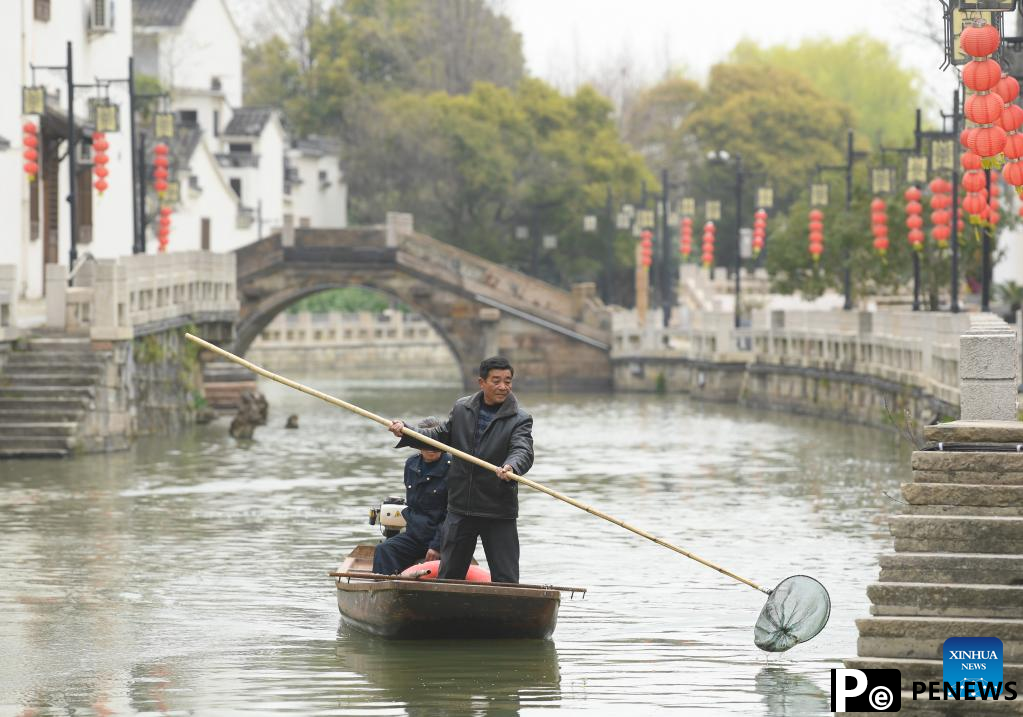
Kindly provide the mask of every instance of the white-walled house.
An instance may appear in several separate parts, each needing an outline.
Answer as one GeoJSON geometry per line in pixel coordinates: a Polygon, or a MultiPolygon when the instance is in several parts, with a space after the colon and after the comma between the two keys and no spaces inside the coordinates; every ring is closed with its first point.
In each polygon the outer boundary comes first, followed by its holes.
{"type": "MultiPolygon", "coordinates": [[[[21,298],[39,298],[44,292],[44,263],[68,263],[70,246],[69,163],[67,156],[67,85],[64,71],[35,69],[34,82],[46,88],[48,98],[44,115],[22,115],[22,86],[33,85],[32,65],[66,66],[67,42],[71,42],[75,84],[89,84],[97,78],[126,80],[133,36],[130,12],[114,14],[111,0],[5,0],[0,35],[0,116],[0,215],[5,221],[4,231],[0,233],[0,264],[16,265],[16,295],[21,298]],[[23,169],[23,124],[29,120],[39,126],[39,177],[30,183],[23,169]]],[[[107,134],[109,163],[108,190],[100,197],[93,189],[92,165],[83,163],[79,168],[77,214],[79,256],[87,252],[101,258],[131,253],[133,236],[128,95],[126,82],[115,82],[109,86],[109,100],[118,105],[120,132],[107,134]]],[[[98,89],[81,87],[75,90],[75,114],[80,155],[88,157],[92,130],[89,120],[89,99],[97,97],[98,89]]]]}
{"type": "Polygon", "coordinates": [[[291,212],[298,227],[310,226],[328,228],[342,228],[347,226],[347,186],[340,162],[340,142],[318,137],[311,137],[293,141],[287,155],[286,190],[291,200],[291,212]]]}
{"type": "Polygon", "coordinates": [[[233,250],[281,228],[289,216],[295,226],[342,227],[347,225],[347,189],[340,171],[339,146],[317,140],[291,141],[276,108],[242,106],[242,38],[223,0],[133,0],[137,71],[156,77],[167,90],[178,124],[174,145],[175,171],[181,187],[180,202],[175,206],[168,251],[206,248],[219,252],[233,250]]]}

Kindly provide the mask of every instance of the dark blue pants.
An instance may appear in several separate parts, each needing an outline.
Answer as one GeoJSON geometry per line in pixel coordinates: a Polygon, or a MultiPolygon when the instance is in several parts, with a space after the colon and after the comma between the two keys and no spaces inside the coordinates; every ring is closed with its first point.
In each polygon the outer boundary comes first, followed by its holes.
{"type": "Polygon", "coordinates": [[[409,536],[403,532],[388,539],[376,546],[373,564],[373,572],[378,574],[389,575],[397,573],[423,560],[428,549],[428,545],[409,536]]]}
{"type": "Polygon", "coordinates": [[[446,518],[444,539],[441,549],[441,564],[438,578],[446,579],[464,579],[469,568],[478,539],[481,538],[493,582],[519,583],[519,545],[516,519],[501,519],[459,515],[449,511],[446,518]]]}

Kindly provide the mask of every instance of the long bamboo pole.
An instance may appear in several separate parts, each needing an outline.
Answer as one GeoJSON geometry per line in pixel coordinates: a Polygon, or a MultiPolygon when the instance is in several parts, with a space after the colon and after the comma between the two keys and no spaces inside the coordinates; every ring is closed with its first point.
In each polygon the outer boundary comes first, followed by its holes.
{"type": "MultiPolygon", "coordinates": [[[[508,472],[507,476],[516,481],[603,519],[717,571],[722,574],[769,595],[771,591],[753,582],[652,534],[527,478],[508,472]]],[[[184,337],[200,346],[257,374],[357,414],[389,428],[393,421],[345,401],[269,371],[187,332],[184,337]]],[[[499,467],[481,459],[432,439],[405,426],[402,433],[423,443],[434,446],[463,460],[497,473],[499,467]]]]}

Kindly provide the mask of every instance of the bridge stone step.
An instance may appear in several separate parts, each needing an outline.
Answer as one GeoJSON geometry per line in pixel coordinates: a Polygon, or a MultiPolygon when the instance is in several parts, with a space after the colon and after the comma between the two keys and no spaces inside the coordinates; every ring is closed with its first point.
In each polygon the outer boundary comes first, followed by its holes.
{"type": "Polygon", "coordinates": [[[89,373],[94,374],[100,371],[105,364],[106,358],[93,354],[83,355],[77,358],[71,357],[54,357],[43,354],[14,352],[8,360],[5,366],[5,371],[16,372],[36,372],[34,371],[57,373],[89,373]]]}
{"type": "Polygon", "coordinates": [[[60,397],[56,398],[48,397],[37,398],[32,396],[27,397],[5,398],[0,395],[0,411],[26,412],[41,411],[70,411],[83,412],[89,408],[90,404],[88,397],[60,397]]]}
{"type": "Polygon", "coordinates": [[[920,659],[942,659],[942,644],[948,637],[998,637],[1004,644],[1004,661],[1023,663],[1023,620],[1017,619],[908,617],[876,617],[859,619],[855,621],[859,631],[858,654],[879,657],[896,657],[920,659]]]}
{"type": "Polygon", "coordinates": [[[19,422],[11,424],[0,425],[0,431],[7,436],[25,436],[34,438],[67,437],[73,435],[78,422],[19,422]]]}
{"type": "Polygon", "coordinates": [[[90,387],[38,386],[0,386],[0,399],[30,399],[34,398],[59,400],[78,399],[94,399],[95,391],[90,387]]]}
{"type": "Polygon", "coordinates": [[[1023,585],[1023,555],[943,553],[897,553],[880,555],[880,582],[984,584],[1023,585]]]}
{"type": "Polygon", "coordinates": [[[68,449],[62,449],[40,448],[29,446],[14,448],[7,448],[0,446],[0,460],[11,459],[54,458],[60,458],[67,457],[70,452],[68,449]]]}
{"type": "Polygon", "coordinates": [[[1017,473],[1023,475],[1023,453],[1009,452],[975,451],[916,451],[912,454],[911,465],[914,472],[914,482],[948,482],[989,483],[987,479],[977,479],[977,475],[962,475],[966,474],[995,475],[1017,473]]]}
{"type": "Polygon", "coordinates": [[[84,417],[84,408],[48,409],[24,408],[18,409],[0,408],[0,431],[3,431],[6,424],[34,423],[47,423],[78,422],[84,417]]]}
{"type": "Polygon", "coordinates": [[[897,515],[890,518],[890,526],[894,539],[896,552],[942,552],[1023,554],[1023,517],[999,517],[897,515]]]}
{"type": "Polygon", "coordinates": [[[84,373],[25,373],[8,371],[0,375],[0,387],[7,386],[64,386],[71,387],[94,386],[96,382],[96,375],[84,373]]]}
{"type": "Polygon", "coordinates": [[[1016,619],[1023,618],[1023,586],[1014,586],[983,584],[919,583],[897,583],[885,582],[868,585],[867,593],[871,603],[871,614],[875,616],[918,616],[996,618],[1016,619]]]}
{"type": "Polygon", "coordinates": [[[36,337],[29,339],[28,344],[29,350],[35,352],[59,353],[64,352],[92,352],[92,343],[89,338],[81,337],[36,337]]]}
{"type": "MultiPolygon", "coordinates": [[[[1015,507],[1023,518],[1023,485],[1005,485],[949,483],[930,483],[915,482],[902,484],[903,497],[910,503],[916,505],[935,505],[956,507],[962,509],[970,507],[1015,507]]],[[[960,511],[969,515],[969,509],[960,511]]]]}
{"type": "Polygon", "coordinates": [[[0,450],[23,450],[54,449],[67,451],[73,447],[75,441],[69,436],[36,436],[12,435],[5,430],[0,436],[0,450]]]}

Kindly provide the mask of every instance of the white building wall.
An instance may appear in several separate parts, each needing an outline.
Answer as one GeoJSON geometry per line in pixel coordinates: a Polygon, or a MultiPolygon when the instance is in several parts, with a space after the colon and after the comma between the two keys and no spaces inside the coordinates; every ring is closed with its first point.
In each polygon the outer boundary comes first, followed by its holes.
{"type": "Polygon", "coordinates": [[[242,105],[242,46],[240,34],[222,0],[196,0],[181,26],[177,28],[160,29],[159,54],[159,78],[165,87],[187,90],[210,90],[214,78],[218,79],[227,102],[234,107],[242,105]]]}
{"type": "Polygon", "coordinates": [[[327,155],[317,156],[304,154],[297,150],[290,150],[289,160],[296,170],[301,183],[292,187],[291,191],[292,209],[296,226],[301,226],[307,222],[309,226],[324,228],[343,228],[347,226],[347,187],[336,156],[327,155]],[[320,172],[324,172],[327,179],[326,187],[320,180],[320,172]]]}
{"type": "Polygon", "coordinates": [[[284,211],[284,162],[287,139],[282,125],[276,113],[266,124],[254,150],[260,155],[257,202],[261,201],[263,237],[282,227],[284,211]]]}
{"type": "Polygon", "coordinates": [[[202,219],[210,219],[210,250],[217,252],[227,252],[249,243],[255,239],[255,227],[242,228],[237,225],[238,202],[232,189],[228,186],[213,154],[204,142],[200,142],[192,156],[188,172],[181,175],[182,188],[181,203],[176,207],[173,216],[168,250],[173,251],[197,250],[202,248],[202,219]],[[196,178],[199,190],[192,189],[189,179],[193,174],[196,178]]]}
{"type": "MultiPolygon", "coordinates": [[[[4,12],[5,23],[0,24],[0,66],[9,71],[0,73],[0,106],[15,110],[0,114],[0,134],[12,142],[12,147],[0,153],[0,197],[4,217],[18,217],[11,230],[0,233],[0,261],[19,264],[19,280],[25,297],[36,298],[42,295],[42,273],[43,239],[29,240],[28,203],[29,187],[21,168],[21,126],[27,118],[38,123],[38,117],[26,118],[20,114],[22,84],[31,84],[30,62],[37,65],[66,65],[66,42],[72,41],[75,83],[87,83],[97,78],[127,78],[127,60],[132,51],[131,12],[118,12],[113,32],[92,33],[87,30],[87,2],[52,2],[49,22],[34,20],[33,0],[6,0],[12,12],[4,12]]],[[[109,189],[102,198],[93,196],[93,242],[79,247],[79,253],[87,250],[97,256],[114,256],[130,251],[132,242],[129,121],[126,82],[111,86],[110,99],[120,105],[122,133],[109,134],[109,189]]],[[[60,167],[59,236],[59,258],[66,263],[70,245],[67,172],[68,162],[65,158],[60,167]]],[[[62,111],[66,106],[67,91],[64,73],[47,70],[36,70],[36,82],[59,96],[62,111]]],[[[76,92],[76,114],[80,120],[88,116],[88,98],[96,93],[79,88],[76,92]]]]}

